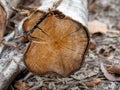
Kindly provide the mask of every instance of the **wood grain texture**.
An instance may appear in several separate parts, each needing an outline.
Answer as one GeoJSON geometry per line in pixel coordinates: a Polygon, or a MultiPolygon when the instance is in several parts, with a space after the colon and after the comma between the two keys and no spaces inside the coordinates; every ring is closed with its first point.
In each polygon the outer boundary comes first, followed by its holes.
{"type": "Polygon", "coordinates": [[[6,19],[7,17],[6,12],[1,3],[0,4],[0,43],[2,41],[5,30],[6,26],[6,19]]]}
{"type": "MultiPolygon", "coordinates": [[[[63,76],[67,76],[68,75],[72,72],[80,68],[82,62],[87,48],[88,48],[88,34],[81,24],[74,21],[67,17],[62,18],[59,18],[59,14],[50,14],[39,24],[38,25],[36,29],[29,35],[31,43],[30,44],[25,54],[24,59],[25,57],[24,61],[29,70],[37,74],[44,74],[54,72],[59,74],[63,76]]],[[[34,22],[34,18],[31,18],[27,19],[23,25],[24,30],[26,31],[30,30],[30,28],[34,26],[34,24],[30,25],[31,21],[33,23],[37,22],[36,18],[40,18],[41,13],[39,11],[40,15],[36,14],[30,17],[35,17],[35,21],[34,22]],[[32,21],[33,19],[33,22],[32,21]]]]}

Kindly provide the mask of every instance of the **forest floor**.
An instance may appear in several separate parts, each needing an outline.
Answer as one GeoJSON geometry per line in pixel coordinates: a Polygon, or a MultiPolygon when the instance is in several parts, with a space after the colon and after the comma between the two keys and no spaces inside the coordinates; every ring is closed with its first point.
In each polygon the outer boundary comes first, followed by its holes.
{"type": "Polygon", "coordinates": [[[14,82],[10,85],[9,90],[17,90],[13,87],[16,87],[16,82],[20,82],[20,81],[24,80],[24,87],[29,88],[29,90],[120,90],[120,83],[116,81],[114,81],[114,82],[107,79],[106,78],[101,70],[100,63],[100,61],[102,61],[104,65],[120,65],[120,30],[117,29],[116,26],[119,22],[120,24],[120,0],[96,0],[96,2],[92,9],[89,13],[89,21],[91,21],[96,20],[104,23],[107,24],[108,28],[108,29],[107,33],[103,34],[97,34],[91,35],[91,39],[95,42],[95,46],[96,45],[94,50],[89,50],[88,54],[86,56],[84,64],[81,69],[76,72],[72,75],[68,77],[64,78],[62,78],[58,76],[54,77],[49,75],[41,76],[34,75],[27,71],[20,73],[23,74],[21,78],[21,76],[18,76],[14,82]],[[100,81],[99,83],[94,85],[90,87],[87,86],[86,83],[97,79],[101,80],[100,81]],[[23,76],[24,74],[24,78],[23,76]]]}

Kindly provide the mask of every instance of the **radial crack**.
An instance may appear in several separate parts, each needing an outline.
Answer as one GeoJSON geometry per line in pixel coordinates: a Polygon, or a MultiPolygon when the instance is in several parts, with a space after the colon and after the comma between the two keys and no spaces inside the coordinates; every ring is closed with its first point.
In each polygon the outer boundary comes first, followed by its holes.
{"type": "MultiPolygon", "coordinates": [[[[62,48],[65,48],[70,50],[74,52],[76,51],[76,50],[66,47],[62,45],[58,45],[62,48]]],[[[81,54],[82,55],[84,53],[78,53],[76,54],[81,54]]]]}
{"type": "Polygon", "coordinates": [[[38,29],[46,35],[49,36],[45,31],[40,28],[41,27],[36,26],[38,29]]]}

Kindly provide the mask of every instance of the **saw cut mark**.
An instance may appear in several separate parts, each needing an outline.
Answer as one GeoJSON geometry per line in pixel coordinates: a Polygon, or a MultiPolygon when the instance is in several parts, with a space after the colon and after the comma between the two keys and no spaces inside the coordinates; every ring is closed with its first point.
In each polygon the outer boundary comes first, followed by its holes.
{"type": "MultiPolygon", "coordinates": [[[[38,39],[42,39],[40,40],[38,40],[32,39],[32,40],[25,54],[24,59],[25,64],[29,70],[37,74],[39,74],[41,75],[53,72],[59,74],[63,76],[66,76],[78,69],[79,69],[81,65],[84,58],[85,53],[87,48],[88,48],[88,34],[85,30],[82,25],[70,19],[65,17],[61,19],[59,18],[59,14],[56,14],[57,12],[47,15],[44,19],[44,21],[42,17],[42,23],[41,20],[39,24],[37,20],[36,19],[37,23],[34,29],[30,35],[32,37],[34,37],[38,39]],[[55,16],[57,15],[57,17],[55,16]]],[[[25,24],[27,24],[28,25],[30,23],[28,19],[25,24]]],[[[27,29],[29,28],[31,27],[27,27],[27,29]]],[[[30,21],[32,21],[31,18],[30,21]]],[[[24,30],[27,31],[29,30],[24,30]]],[[[38,16],[40,16],[39,14],[38,16]]]]}

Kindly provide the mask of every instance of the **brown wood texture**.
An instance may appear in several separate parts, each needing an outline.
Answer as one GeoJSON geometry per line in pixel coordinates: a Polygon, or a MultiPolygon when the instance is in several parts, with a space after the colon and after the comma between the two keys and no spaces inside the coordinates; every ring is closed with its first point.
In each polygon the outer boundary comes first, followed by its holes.
{"type": "MultiPolygon", "coordinates": [[[[56,13],[52,13],[48,14],[42,22],[38,24],[34,31],[30,34],[28,36],[30,41],[31,41],[29,46],[24,56],[24,61],[29,70],[37,74],[41,74],[40,75],[48,73],[54,72],[63,76],[66,76],[78,69],[79,69],[83,61],[86,51],[88,47],[89,38],[88,33],[83,27],[81,24],[67,17],[62,17],[61,19],[61,14],[60,12],[56,13]]],[[[32,15],[24,22],[23,27],[25,31],[25,32],[29,32],[30,29],[35,26],[35,25],[39,20],[42,16],[42,13],[38,11],[32,15]]]]}
{"type": "Polygon", "coordinates": [[[0,43],[2,41],[5,30],[6,26],[6,19],[7,17],[6,12],[1,3],[0,4],[0,43]]]}

